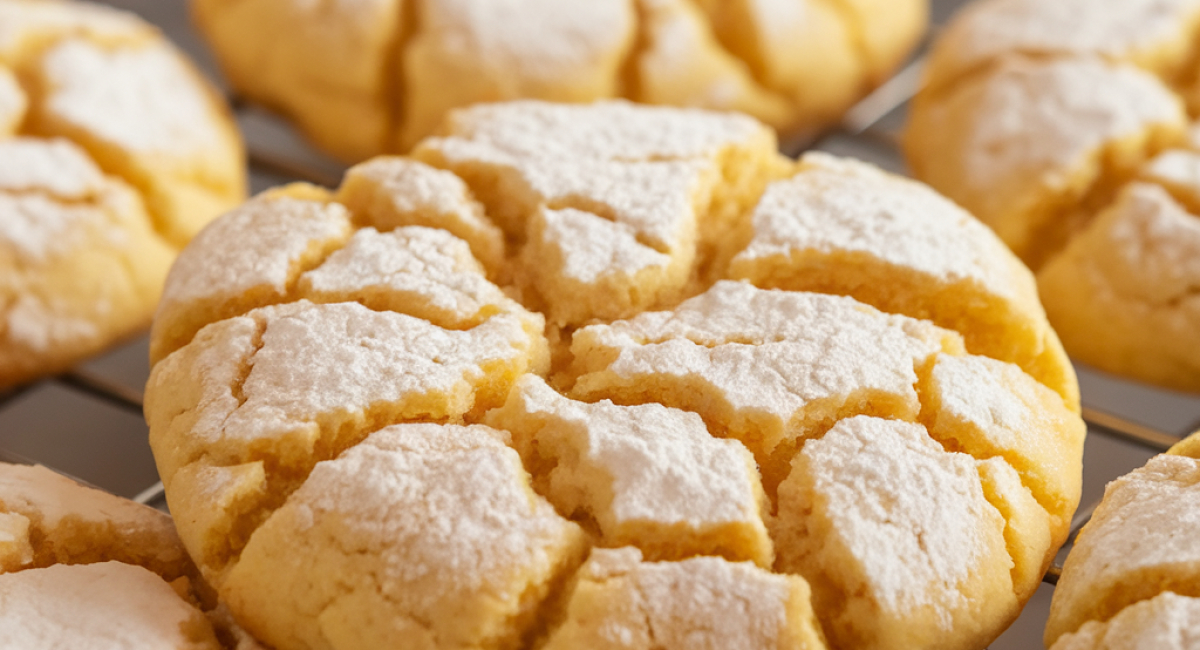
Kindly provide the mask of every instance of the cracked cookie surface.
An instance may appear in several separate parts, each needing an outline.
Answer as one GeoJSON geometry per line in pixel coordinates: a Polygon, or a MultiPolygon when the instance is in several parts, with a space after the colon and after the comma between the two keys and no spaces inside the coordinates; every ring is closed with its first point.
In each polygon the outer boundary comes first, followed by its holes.
{"type": "Polygon", "coordinates": [[[976,214],[1037,272],[1039,289],[1051,321],[1072,357],[1106,371],[1176,389],[1200,391],[1200,365],[1191,343],[1200,321],[1194,298],[1200,277],[1193,261],[1200,246],[1200,186],[1193,121],[1198,109],[1197,45],[1200,41],[1200,4],[1192,0],[1070,1],[988,0],[961,11],[934,46],[924,88],[916,98],[904,145],[914,174],[976,214]]]}
{"type": "Polygon", "coordinates": [[[812,156],[797,164],[776,154],[772,132],[742,116],[611,103],[577,106],[520,102],[462,110],[409,158],[385,158],[360,165],[336,193],[295,185],[264,194],[212,225],[183,252],[169,280],[151,345],[156,361],[146,395],[152,446],[184,544],[240,622],[279,649],[361,647],[395,640],[430,648],[634,647],[983,648],[1016,616],[1065,537],[1078,498],[1083,436],[1074,378],[1037,303],[1033,278],[988,230],[928,190],[858,163],[812,156]],[[645,276],[627,249],[660,256],[673,275],[645,276]],[[553,214],[592,225],[550,236],[553,214]],[[974,296],[978,309],[943,307],[957,295],[974,296]],[[591,270],[573,285],[555,284],[574,267],[591,270]],[[944,249],[962,254],[934,262],[944,249]]]}
{"type": "Polygon", "coordinates": [[[245,179],[240,138],[217,94],[156,30],[129,14],[96,5],[54,0],[5,0],[0,3],[0,203],[0,388],[61,370],[148,326],[172,257],[202,226],[245,197],[245,179]]]}
{"type": "Polygon", "coordinates": [[[835,122],[852,105],[899,67],[918,43],[928,22],[929,0],[772,0],[594,0],[581,4],[549,0],[341,0],[317,4],[296,0],[191,0],[194,15],[230,82],[241,94],[288,114],[318,146],[351,163],[384,153],[402,153],[434,131],[452,110],[484,102],[526,99],[579,103],[619,97],[646,104],[684,106],[748,113],[786,134],[810,135],[835,122]]]}

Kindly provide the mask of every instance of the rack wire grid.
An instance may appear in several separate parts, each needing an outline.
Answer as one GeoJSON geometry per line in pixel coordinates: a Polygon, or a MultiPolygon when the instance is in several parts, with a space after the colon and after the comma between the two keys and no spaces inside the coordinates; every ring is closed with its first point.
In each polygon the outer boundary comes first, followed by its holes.
{"type": "MultiPolygon", "coordinates": [[[[113,493],[164,509],[166,504],[147,441],[147,428],[142,415],[143,388],[149,375],[147,339],[143,336],[61,375],[0,394],[0,460],[29,464],[39,463],[113,493]]],[[[1157,389],[1115,378],[1077,365],[1089,434],[1085,449],[1083,499],[1072,526],[1072,540],[1097,505],[1108,482],[1142,464],[1200,426],[1200,397],[1157,389]]],[[[855,106],[838,126],[815,141],[785,143],[784,151],[793,156],[812,149],[865,159],[893,172],[906,172],[897,148],[907,103],[920,83],[921,55],[893,78],[855,106]]],[[[253,192],[297,179],[335,187],[345,167],[308,147],[283,121],[268,113],[230,97],[246,139],[253,192]]],[[[107,4],[136,12],[159,27],[217,80],[216,65],[188,23],[186,0],[107,0],[107,4]]],[[[993,650],[1014,650],[1040,647],[1053,587],[1071,543],[1067,543],[1019,620],[989,647],[993,650]]],[[[934,31],[964,2],[960,0],[932,0],[934,31]]]]}

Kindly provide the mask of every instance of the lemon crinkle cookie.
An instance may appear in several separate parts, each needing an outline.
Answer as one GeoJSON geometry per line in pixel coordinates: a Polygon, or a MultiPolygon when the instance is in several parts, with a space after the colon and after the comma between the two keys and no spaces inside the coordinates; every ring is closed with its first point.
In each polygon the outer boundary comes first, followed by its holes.
{"type": "Polygon", "coordinates": [[[336,192],[296,184],[263,194],[211,225],[183,252],[170,275],[151,336],[154,367],[146,393],[151,442],[182,540],[237,621],[264,642],[281,649],[383,646],[448,647],[983,648],[1016,616],[1065,538],[1078,499],[1083,431],[1074,377],[1037,302],[1033,278],[991,232],[927,189],[859,163],[812,155],[797,163],[778,155],[771,131],[743,116],[615,103],[576,106],[520,102],[475,107],[456,113],[408,158],[379,158],[352,169],[336,192]]]}
{"type": "Polygon", "coordinates": [[[1200,33],[1200,3],[1190,0],[1112,2],[1084,0],[1048,3],[1031,0],[986,0],[963,10],[934,45],[923,91],[916,98],[905,145],[914,174],[976,214],[1034,268],[1048,315],[1073,357],[1101,369],[1176,389],[1200,391],[1200,363],[1189,344],[1200,318],[1194,288],[1200,280],[1194,260],[1200,244],[1196,141],[1189,121],[1196,111],[1200,78],[1195,71],[1194,52],[1200,33]]]}
{"type": "Polygon", "coordinates": [[[5,0],[0,3],[0,269],[0,387],[59,370],[147,326],[173,255],[207,222],[243,198],[245,182],[240,139],[215,92],[157,31],[129,14],[90,4],[52,0],[5,0]]]}
{"type": "Polygon", "coordinates": [[[1200,434],[1195,434],[1145,465],[1109,484],[1099,507],[1081,532],[1066,562],[1054,596],[1045,635],[1046,644],[1054,650],[1129,650],[1145,648],[1181,649],[1192,647],[1200,634],[1200,589],[1196,589],[1200,568],[1200,521],[1193,506],[1200,495],[1200,434]]]}
{"type": "MultiPolygon", "coordinates": [[[[214,650],[237,647],[232,634],[223,633],[224,644],[199,606],[204,591],[168,516],[152,509],[78,484],[43,467],[0,464],[0,627],[6,632],[0,640],[0,649],[68,647],[100,650],[134,648],[169,648],[179,650],[214,650]]],[[[252,650],[255,645],[244,645],[238,650],[252,650]]]]}
{"type": "Polygon", "coordinates": [[[525,99],[581,103],[620,96],[637,102],[746,112],[787,133],[811,133],[832,122],[900,65],[921,38],[929,15],[928,0],[804,0],[790,3],[743,0],[601,0],[567,3],[550,0],[343,0],[318,6],[296,0],[255,0],[233,3],[216,0],[193,0],[193,13],[233,86],[247,96],[290,115],[319,146],[352,163],[380,153],[402,152],[432,132],[450,110],[479,102],[525,99]]]}

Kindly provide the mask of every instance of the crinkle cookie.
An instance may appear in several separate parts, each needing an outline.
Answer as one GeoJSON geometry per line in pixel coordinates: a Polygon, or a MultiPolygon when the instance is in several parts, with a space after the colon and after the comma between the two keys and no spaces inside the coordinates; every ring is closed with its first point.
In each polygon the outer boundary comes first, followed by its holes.
{"type": "Polygon", "coordinates": [[[245,197],[245,176],[240,139],[219,96],[161,34],[132,15],[91,4],[53,0],[0,0],[0,388],[58,371],[148,326],[166,273],[176,252],[206,223],[245,197]]]}
{"type": "Polygon", "coordinates": [[[25,650],[32,648],[76,648],[90,650],[164,649],[183,650],[216,650],[236,647],[233,633],[222,634],[231,642],[222,645],[214,628],[199,606],[204,589],[175,532],[170,517],[156,510],[83,486],[42,467],[0,464],[0,630],[0,649],[25,650]]]}
{"type": "Polygon", "coordinates": [[[1200,509],[1200,432],[1165,453],[1150,460],[1145,466],[1109,484],[1099,508],[1080,533],[1068,557],[1054,595],[1045,634],[1045,644],[1055,650],[1191,650],[1200,640],[1200,509]]]}
{"type": "Polygon", "coordinates": [[[212,224],[182,253],[170,276],[152,334],[153,371],[146,393],[151,442],[182,540],[233,615],[250,633],[279,650],[318,648],[863,648],[983,648],[1015,618],[1064,538],[1079,497],[1083,433],[1075,377],[1037,301],[1033,277],[989,229],[927,188],[855,162],[814,155],[796,163],[777,154],[773,132],[748,117],[616,102],[582,106],[522,102],[474,107],[453,114],[443,135],[420,142],[411,157],[378,158],[353,168],[334,193],[298,184],[263,194],[212,224]]]}
{"type": "Polygon", "coordinates": [[[905,146],[914,175],[974,212],[1035,270],[1046,311],[1072,357],[1106,371],[1176,389],[1200,392],[1200,295],[1200,142],[1189,120],[1200,108],[1200,72],[1193,53],[1200,44],[1200,2],[1193,0],[983,0],[963,10],[934,45],[924,86],[914,103],[905,146]]]}
{"type": "Polygon", "coordinates": [[[790,134],[810,133],[837,120],[854,102],[883,81],[903,62],[925,32],[929,0],[586,0],[340,0],[316,3],[305,0],[192,0],[193,13],[233,86],[246,96],[291,116],[318,146],[352,163],[383,153],[403,152],[434,130],[450,110],[481,102],[527,99],[578,103],[620,97],[643,103],[742,111],[790,134]]]}

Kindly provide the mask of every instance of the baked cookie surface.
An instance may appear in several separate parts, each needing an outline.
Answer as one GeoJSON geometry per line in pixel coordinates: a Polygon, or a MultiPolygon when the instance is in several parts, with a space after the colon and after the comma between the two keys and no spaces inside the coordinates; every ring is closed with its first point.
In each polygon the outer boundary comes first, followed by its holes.
{"type": "Polygon", "coordinates": [[[1197,587],[1200,570],[1200,518],[1195,507],[1200,493],[1200,434],[1195,434],[1163,455],[1155,457],[1143,467],[1110,483],[1090,522],[1082,530],[1066,562],[1054,596],[1045,634],[1046,645],[1054,650],[1116,650],[1148,648],[1181,649],[1193,647],[1200,636],[1200,591],[1197,587]]]}
{"type": "Polygon", "coordinates": [[[0,388],[63,369],[148,325],[173,256],[202,226],[245,197],[245,174],[240,137],[216,92],[156,30],[130,14],[95,5],[55,0],[3,0],[0,4],[0,388]]]}
{"type": "Polygon", "coordinates": [[[152,335],[154,366],[146,395],[152,447],[183,542],[239,622],[276,648],[448,647],[983,648],[1014,619],[1063,541],[1078,499],[1083,432],[1074,377],[1037,303],[1033,278],[991,232],[927,188],[851,161],[812,155],[797,163],[778,155],[771,130],[747,117],[619,102],[580,106],[519,102],[475,107],[453,114],[441,136],[420,142],[411,158],[380,158],[354,168],[336,192],[298,185],[267,192],[212,224],[183,252],[170,275],[152,335]]]}
{"type": "Polygon", "coordinates": [[[1200,318],[1195,292],[1200,276],[1196,261],[1200,246],[1200,181],[1194,125],[1200,89],[1194,54],[1200,39],[1200,4],[1192,0],[1070,1],[986,0],[961,11],[934,45],[923,89],[916,97],[904,143],[913,174],[964,206],[992,228],[1037,273],[1039,290],[1051,321],[1072,357],[1106,371],[1176,389],[1200,392],[1200,360],[1195,355],[1200,318]]]}
{"type": "Polygon", "coordinates": [[[450,110],[478,103],[527,99],[580,103],[620,97],[643,103],[746,112],[787,134],[813,133],[837,120],[844,111],[898,68],[922,37],[928,18],[929,0],[798,0],[790,3],[755,0],[599,0],[566,3],[553,0],[348,0],[316,4],[300,0],[194,0],[191,4],[197,23],[216,53],[229,80],[241,94],[290,115],[318,146],[351,163],[374,155],[404,152],[438,126],[450,110]]]}
{"type": "Polygon", "coordinates": [[[0,464],[0,630],[0,649],[66,647],[96,650],[131,648],[190,650],[216,650],[235,647],[231,631],[224,634],[232,642],[222,645],[209,619],[199,607],[207,592],[185,551],[168,516],[151,508],[78,484],[43,467],[0,464]]]}

